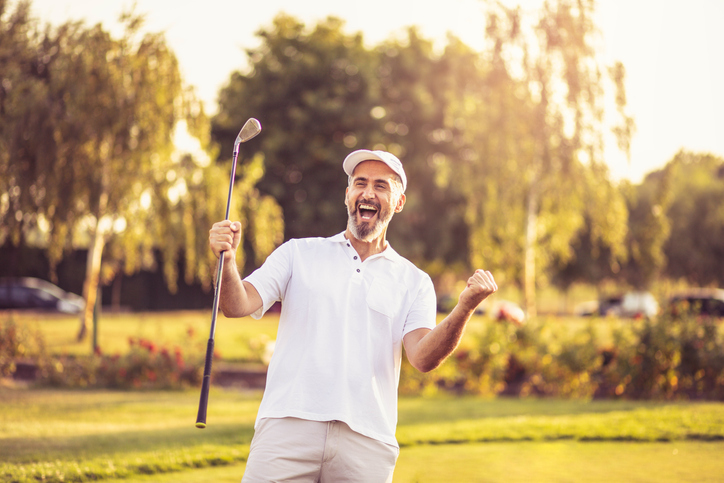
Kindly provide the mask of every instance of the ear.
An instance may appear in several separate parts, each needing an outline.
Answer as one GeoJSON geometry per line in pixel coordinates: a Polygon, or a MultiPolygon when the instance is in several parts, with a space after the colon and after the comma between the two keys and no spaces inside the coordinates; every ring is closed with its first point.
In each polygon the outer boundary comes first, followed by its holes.
{"type": "Polygon", "coordinates": [[[396,205],[395,208],[395,213],[398,213],[402,211],[406,200],[405,194],[403,193],[398,200],[396,205]]]}

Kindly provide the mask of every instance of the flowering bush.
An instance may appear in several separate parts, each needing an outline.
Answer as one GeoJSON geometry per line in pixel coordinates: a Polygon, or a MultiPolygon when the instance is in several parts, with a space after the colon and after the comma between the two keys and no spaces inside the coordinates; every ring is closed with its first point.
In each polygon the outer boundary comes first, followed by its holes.
{"type": "MultiPolygon", "coordinates": [[[[418,372],[403,357],[399,392],[405,395],[426,395],[442,391],[463,394],[526,396],[530,395],[569,398],[700,399],[724,400],[724,334],[715,319],[683,314],[666,314],[657,318],[619,327],[612,334],[612,342],[603,343],[594,320],[583,330],[572,332],[561,321],[543,319],[520,326],[492,320],[479,332],[466,334],[466,344],[434,371],[424,374],[418,372]]],[[[57,387],[141,389],[159,388],[172,389],[200,385],[204,361],[203,349],[192,343],[193,332],[188,332],[190,353],[184,353],[181,347],[159,346],[149,339],[130,337],[128,353],[108,355],[100,353],[83,357],[49,357],[39,333],[17,325],[10,318],[0,322],[0,377],[13,376],[19,361],[32,362],[37,366],[36,383],[57,387]]],[[[253,356],[265,361],[272,347],[269,338],[259,337],[250,341],[253,356]]]]}
{"type": "Polygon", "coordinates": [[[41,332],[17,325],[11,317],[0,322],[0,377],[11,377],[15,375],[19,360],[35,367],[35,383],[39,385],[70,388],[120,388],[124,389],[141,388],[176,389],[192,386],[200,386],[203,367],[203,355],[195,351],[185,357],[181,347],[157,346],[154,342],[141,338],[129,338],[130,349],[126,354],[104,355],[99,349],[95,354],[87,356],[51,356],[47,353],[41,332]]]}
{"type": "Polygon", "coordinates": [[[130,349],[126,354],[104,355],[99,351],[92,356],[81,358],[61,358],[42,371],[43,377],[41,383],[61,387],[95,387],[129,389],[175,389],[199,385],[202,377],[203,363],[200,356],[195,357],[191,364],[186,363],[181,348],[157,347],[155,343],[149,340],[140,338],[129,338],[130,349]]]}
{"type": "Polygon", "coordinates": [[[656,319],[644,320],[637,326],[625,326],[613,332],[613,344],[603,345],[593,323],[581,331],[571,333],[560,324],[541,321],[520,327],[491,321],[482,333],[465,336],[474,341],[471,348],[459,349],[439,369],[422,375],[403,359],[400,393],[406,395],[429,394],[441,391],[486,395],[545,396],[568,398],[590,398],[621,397],[635,399],[707,399],[724,400],[724,335],[717,325],[716,319],[686,315],[666,314],[656,319]]]}

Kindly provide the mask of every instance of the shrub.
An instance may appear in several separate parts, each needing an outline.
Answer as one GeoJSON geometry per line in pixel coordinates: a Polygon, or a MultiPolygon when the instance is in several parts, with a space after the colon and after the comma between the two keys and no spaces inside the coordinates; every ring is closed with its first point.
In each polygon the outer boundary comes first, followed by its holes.
{"type": "Polygon", "coordinates": [[[128,389],[177,389],[201,384],[203,362],[200,355],[193,358],[192,363],[188,365],[179,346],[170,349],[164,346],[159,348],[150,340],[139,338],[129,338],[130,351],[123,355],[118,354],[110,356],[98,353],[91,356],[74,358],[64,357],[58,359],[42,372],[42,384],[58,387],[94,387],[128,389]]]}
{"type": "Polygon", "coordinates": [[[638,399],[724,399],[724,337],[718,327],[716,319],[688,314],[666,314],[657,319],[645,321],[641,328],[633,333],[633,337],[618,334],[618,340],[634,339],[632,344],[618,343],[619,349],[608,373],[609,381],[618,380],[613,394],[638,399]]]}
{"type": "MultiPolygon", "coordinates": [[[[715,319],[686,314],[669,314],[630,325],[622,325],[612,333],[613,343],[604,344],[596,329],[596,319],[583,329],[573,333],[556,319],[541,319],[519,326],[491,320],[479,332],[467,334],[465,347],[458,350],[440,367],[429,373],[421,374],[403,357],[399,392],[404,395],[429,395],[441,391],[461,394],[559,397],[564,398],[697,399],[724,400],[724,336],[715,319]]],[[[190,353],[184,353],[181,347],[158,346],[148,339],[129,338],[129,350],[126,354],[106,355],[99,353],[84,357],[49,357],[39,332],[18,326],[10,318],[0,324],[0,376],[7,377],[14,374],[18,360],[33,361],[37,367],[37,383],[50,386],[72,388],[89,387],[131,389],[157,388],[172,389],[201,385],[204,352],[189,338],[190,353]]],[[[261,338],[250,341],[250,346],[258,357],[266,357],[271,341],[261,338]]]]}
{"type": "Polygon", "coordinates": [[[41,334],[26,327],[17,325],[11,314],[6,320],[0,323],[0,377],[10,377],[15,373],[17,361],[24,360],[33,361],[34,354],[45,353],[45,345],[41,334]]]}
{"type": "Polygon", "coordinates": [[[494,321],[489,322],[481,333],[465,335],[473,342],[455,352],[440,368],[427,374],[420,374],[403,358],[400,393],[405,395],[430,394],[440,391],[483,395],[538,396],[568,398],[695,399],[724,400],[724,338],[715,319],[684,315],[667,314],[660,317],[616,329],[613,333],[613,344],[603,344],[593,321],[582,330],[572,333],[555,320],[542,319],[519,327],[494,321]]]}
{"type": "Polygon", "coordinates": [[[66,356],[52,357],[47,353],[41,332],[25,327],[19,327],[11,317],[0,323],[0,377],[11,377],[15,374],[17,362],[21,360],[37,367],[35,383],[44,386],[71,388],[119,388],[123,389],[142,388],[175,389],[200,385],[203,367],[203,354],[193,352],[184,356],[182,349],[178,346],[171,348],[163,346],[159,347],[150,340],[138,338],[129,339],[130,350],[126,354],[104,355],[99,351],[95,354],[87,356],[66,356]]]}

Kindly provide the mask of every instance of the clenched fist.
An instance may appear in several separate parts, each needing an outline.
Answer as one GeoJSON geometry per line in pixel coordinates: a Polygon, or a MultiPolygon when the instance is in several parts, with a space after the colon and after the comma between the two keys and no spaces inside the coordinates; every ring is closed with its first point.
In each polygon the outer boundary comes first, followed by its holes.
{"type": "Polygon", "coordinates": [[[241,240],[241,223],[237,221],[233,222],[228,220],[224,220],[213,225],[209,232],[209,245],[212,251],[217,258],[224,252],[225,262],[235,259],[237,249],[241,240]]]}
{"type": "Polygon", "coordinates": [[[497,291],[498,287],[490,271],[478,270],[468,279],[466,288],[461,293],[459,299],[459,303],[463,309],[473,311],[486,298],[497,291]]]}

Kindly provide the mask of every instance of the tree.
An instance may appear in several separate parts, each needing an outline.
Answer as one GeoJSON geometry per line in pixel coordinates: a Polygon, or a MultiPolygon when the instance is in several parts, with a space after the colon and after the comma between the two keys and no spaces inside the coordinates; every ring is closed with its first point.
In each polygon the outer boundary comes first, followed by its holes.
{"type": "Polygon", "coordinates": [[[671,202],[665,213],[670,224],[670,234],[663,246],[663,252],[666,258],[664,273],[672,279],[685,279],[688,283],[700,286],[713,285],[724,286],[724,159],[710,154],[681,151],[668,163],[666,169],[671,169],[671,202]]]}
{"type": "MultiPolygon", "coordinates": [[[[12,239],[17,243],[34,230],[47,233],[45,244],[53,268],[70,248],[89,247],[83,293],[86,303],[78,338],[84,337],[93,312],[99,282],[112,279],[120,270],[130,273],[156,264],[155,249],[164,253],[163,267],[167,285],[175,289],[179,255],[186,257],[186,281],[197,279],[210,286],[209,266],[213,261],[204,239],[211,219],[217,220],[223,211],[228,177],[219,166],[209,163],[214,150],[210,143],[208,120],[191,90],[184,89],[176,58],[159,34],[141,34],[142,18],[131,13],[120,16],[126,33],[116,40],[99,25],[87,28],[81,23],[67,23],[54,30],[48,26],[42,35],[27,28],[28,48],[36,62],[18,67],[18,74],[33,93],[20,92],[2,105],[14,108],[13,117],[3,124],[2,141],[7,148],[2,159],[3,180],[8,179],[8,197],[2,199],[0,215],[12,239]],[[180,127],[196,142],[196,153],[178,151],[173,139],[180,127]]],[[[263,174],[263,158],[253,161],[254,169],[242,180],[236,194],[256,201],[274,218],[274,204],[254,193],[253,183],[263,174]]],[[[266,226],[256,227],[269,239],[279,239],[271,232],[278,231],[278,215],[266,226]]]]}
{"type": "MultiPolygon", "coordinates": [[[[391,227],[389,237],[403,248],[404,254],[436,275],[451,266],[485,266],[526,288],[529,314],[535,311],[535,282],[543,283],[552,270],[568,262],[574,254],[570,243],[585,229],[595,249],[612,268],[626,258],[620,246],[626,231],[626,208],[621,193],[613,186],[602,158],[603,94],[604,75],[590,42],[594,31],[591,2],[575,4],[562,0],[543,9],[537,26],[523,33],[521,12],[493,7],[488,23],[489,48],[478,54],[452,36],[441,55],[412,28],[404,40],[390,40],[367,52],[362,45],[360,35],[344,35],[339,21],[331,18],[309,30],[288,16],[276,17],[272,29],[261,29],[262,46],[249,52],[252,66],[247,74],[235,73],[221,94],[220,113],[214,120],[214,139],[232,139],[247,117],[258,116],[269,131],[258,148],[266,154],[269,169],[259,188],[280,201],[284,211],[287,237],[332,234],[344,222],[345,212],[332,193],[339,177],[339,162],[352,148],[365,147],[388,150],[401,156],[411,179],[405,211],[391,227]]],[[[634,125],[625,113],[624,70],[620,63],[609,71],[617,90],[617,110],[623,119],[615,132],[625,150],[634,125]]]]}
{"type": "Polygon", "coordinates": [[[213,138],[221,144],[230,144],[247,118],[256,116],[264,127],[264,136],[251,146],[242,145],[241,153],[250,157],[253,152],[264,153],[266,173],[257,186],[262,194],[273,197],[282,208],[285,225],[285,238],[330,235],[346,224],[346,214],[343,206],[345,179],[340,175],[342,158],[353,148],[372,145],[371,135],[377,122],[370,114],[373,107],[370,74],[373,70],[374,57],[364,48],[361,34],[347,35],[342,31],[343,21],[330,17],[308,31],[302,23],[286,15],[280,15],[275,18],[271,27],[261,29],[257,34],[262,40],[261,46],[248,52],[251,66],[248,73],[235,72],[219,95],[219,113],[213,120],[213,138]]]}
{"type": "MultiPolygon", "coordinates": [[[[604,188],[608,173],[602,160],[603,98],[603,75],[592,44],[594,25],[592,20],[593,2],[560,0],[542,7],[538,23],[531,29],[526,29],[525,19],[519,9],[508,9],[499,5],[490,8],[486,30],[489,45],[486,57],[491,64],[486,84],[489,90],[482,103],[467,102],[462,115],[472,123],[485,123],[485,127],[473,130],[482,140],[468,142],[486,161],[467,165],[463,188],[469,193],[482,193],[469,209],[469,224],[474,227],[471,231],[471,248],[474,254],[492,252],[489,247],[498,245],[498,265],[503,259],[504,251],[523,253],[522,260],[511,260],[506,271],[521,281],[528,315],[535,316],[535,287],[555,259],[564,263],[572,257],[571,241],[583,227],[586,217],[605,207],[599,205],[594,209],[585,206],[607,196],[588,198],[584,188],[600,185],[609,196],[616,196],[615,191],[604,188]]],[[[589,216],[594,232],[603,232],[617,223],[598,224],[600,218],[589,216]]],[[[622,137],[631,132],[631,123],[624,123],[617,134],[622,137]]],[[[608,215],[622,216],[626,213],[618,210],[608,215]]]]}
{"type": "Polygon", "coordinates": [[[421,37],[416,28],[409,28],[405,40],[389,40],[375,49],[379,61],[375,79],[379,86],[378,104],[373,110],[381,128],[374,147],[391,151],[400,157],[410,180],[404,212],[390,227],[389,238],[411,259],[435,276],[456,266],[468,266],[467,227],[464,217],[465,198],[452,184],[452,160],[457,154],[453,133],[445,123],[450,114],[451,102],[455,95],[456,79],[460,73],[458,69],[470,62],[472,51],[452,37],[449,45],[440,56],[434,52],[432,42],[421,37]]]}
{"type": "Polygon", "coordinates": [[[22,243],[26,232],[25,228],[37,224],[37,210],[32,208],[40,206],[45,193],[35,188],[21,189],[19,184],[26,180],[24,176],[30,168],[28,164],[28,150],[32,150],[34,145],[27,135],[43,129],[43,120],[47,111],[46,95],[48,74],[47,66],[58,46],[52,45],[45,51],[40,52],[36,46],[49,47],[42,43],[42,38],[29,14],[30,6],[28,2],[18,2],[14,11],[10,12],[7,0],[0,0],[0,213],[2,217],[0,236],[4,240],[7,236],[16,244],[22,243]]]}
{"type": "Polygon", "coordinates": [[[671,202],[672,169],[667,169],[649,174],[640,186],[635,187],[629,183],[623,183],[622,188],[627,203],[629,214],[629,231],[626,242],[628,247],[629,259],[623,272],[624,277],[630,286],[640,290],[649,288],[652,283],[661,273],[665,265],[666,260],[663,248],[670,233],[670,222],[666,215],[671,202]]]}
{"type": "Polygon", "coordinates": [[[628,209],[622,191],[609,180],[606,175],[597,175],[588,169],[584,181],[584,224],[571,241],[572,256],[564,262],[559,259],[555,260],[553,280],[556,285],[565,291],[575,282],[585,283],[600,287],[605,281],[618,278],[622,267],[628,260],[628,251],[626,243],[629,232],[628,219],[628,209]]]}

